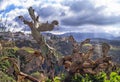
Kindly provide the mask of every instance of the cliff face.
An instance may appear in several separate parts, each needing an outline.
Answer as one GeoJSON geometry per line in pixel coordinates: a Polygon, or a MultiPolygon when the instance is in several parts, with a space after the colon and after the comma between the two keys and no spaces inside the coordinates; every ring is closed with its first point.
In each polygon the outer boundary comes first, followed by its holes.
{"type": "Polygon", "coordinates": [[[33,42],[29,40],[18,40],[20,41],[15,41],[16,46],[20,48],[23,47],[28,47],[35,48],[39,49],[41,47],[35,42],[33,42]]]}
{"type": "MultiPolygon", "coordinates": [[[[114,61],[119,63],[120,61],[119,53],[120,51],[120,47],[119,43],[120,41],[114,40],[99,39],[92,39],[91,44],[94,44],[95,46],[94,54],[95,54],[94,58],[98,58],[96,57],[100,56],[101,52],[101,48],[99,44],[103,42],[107,42],[108,43],[112,46],[109,52],[109,55],[111,55],[114,61]]],[[[64,41],[58,41],[57,40],[50,42],[48,40],[48,44],[51,46],[52,46],[60,52],[65,55],[69,55],[72,54],[73,48],[72,44],[68,42],[64,41]]],[[[19,47],[29,47],[39,49],[39,45],[37,43],[27,40],[29,41],[26,40],[24,41],[16,41],[16,46],[19,47]]],[[[82,47],[84,48],[81,50],[85,52],[87,50],[86,47],[82,47]]]]}
{"type": "Polygon", "coordinates": [[[64,41],[59,41],[61,42],[56,42],[58,43],[54,44],[56,49],[60,52],[65,55],[71,55],[73,51],[73,47],[72,44],[64,41]]]}

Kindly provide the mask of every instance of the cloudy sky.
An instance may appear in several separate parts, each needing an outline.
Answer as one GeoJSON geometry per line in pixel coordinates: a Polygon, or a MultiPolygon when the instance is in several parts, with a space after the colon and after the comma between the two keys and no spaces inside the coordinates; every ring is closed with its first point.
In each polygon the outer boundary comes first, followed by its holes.
{"type": "Polygon", "coordinates": [[[112,34],[115,36],[120,36],[120,0],[0,0],[0,18],[2,18],[2,22],[4,22],[6,19],[7,17],[7,25],[9,25],[8,29],[13,30],[13,27],[15,31],[22,30],[24,29],[29,30],[27,26],[24,25],[21,21],[17,19],[17,16],[22,15],[26,17],[26,19],[28,19],[30,20],[27,9],[31,6],[35,9],[36,13],[40,16],[40,22],[44,22],[48,21],[50,22],[53,20],[58,20],[60,23],[58,28],[51,32],[56,33],[75,32],[83,32],[102,33],[107,33],[112,34]]]}

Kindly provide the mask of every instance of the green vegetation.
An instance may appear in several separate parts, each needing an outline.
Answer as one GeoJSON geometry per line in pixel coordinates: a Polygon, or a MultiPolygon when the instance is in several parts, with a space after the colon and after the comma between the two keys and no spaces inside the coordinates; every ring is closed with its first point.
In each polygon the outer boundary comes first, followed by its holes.
{"type": "Polygon", "coordinates": [[[120,51],[120,47],[111,46],[111,50],[116,51],[120,51]]]}
{"type": "MultiPolygon", "coordinates": [[[[80,73],[76,73],[76,74],[71,77],[73,78],[70,78],[71,82],[119,82],[120,80],[120,74],[119,76],[120,70],[118,69],[114,71],[117,71],[115,72],[111,72],[108,76],[108,74],[104,72],[100,72],[100,73],[96,75],[92,75],[88,74],[82,75],[80,73]]],[[[0,62],[0,71],[1,69],[0,73],[1,77],[0,75],[0,82],[9,82],[7,81],[12,82],[16,82],[14,76],[12,76],[8,75],[6,71],[8,70],[8,69],[12,64],[8,61],[7,60],[3,62],[0,62]]],[[[20,48],[16,47],[11,47],[13,48],[9,47],[5,47],[3,51],[1,52],[4,53],[0,55],[1,59],[5,57],[9,57],[17,59],[16,55],[15,54],[16,51],[22,49],[30,53],[33,53],[34,51],[34,49],[27,47],[20,48]]],[[[37,71],[38,72],[34,72],[30,74],[32,76],[44,82],[64,82],[64,80],[66,77],[66,75],[64,73],[60,75],[58,75],[51,79],[47,77],[41,73],[37,71]]],[[[93,46],[90,44],[86,44],[83,46],[93,46]]],[[[27,82],[31,82],[32,81],[26,80],[27,82]]]]}
{"type": "Polygon", "coordinates": [[[82,45],[86,47],[90,47],[93,46],[89,43],[82,45]]]}
{"type": "Polygon", "coordinates": [[[0,82],[16,82],[13,78],[4,73],[5,72],[0,71],[0,82]]]}
{"type": "MultiPolygon", "coordinates": [[[[104,72],[102,72],[97,75],[90,75],[86,74],[85,76],[78,74],[76,74],[72,77],[71,82],[120,82],[120,75],[117,74],[119,73],[113,72],[112,71],[108,77],[107,74],[104,72]],[[108,80],[108,78],[109,78],[109,79],[108,80]]],[[[53,80],[55,82],[62,82],[63,78],[64,77],[60,77],[56,76],[53,80]]],[[[49,79],[45,82],[51,82],[53,81],[49,79]]]]}
{"type": "Polygon", "coordinates": [[[34,53],[35,50],[33,48],[27,47],[22,47],[24,48],[20,48],[30,53],[34,53]]]}
{"type": "Polygon", "coordinates": [[[11,48],[9,47],[6,49],[14,49],[16,51],[20,49],[21,48],[19,48],[15,46],[11,48]]]}
{"type": "Polygon", "coordinates": [[[13,46],[15,47],[10,48],[12,47],[5,47],[5,50],[10,50],[8,51],[13,50],[15,51],[13,52],[15,52],[21,49],[26,51],[30,53],[34,53],[35,50],[33,48],[27,47],[17,48],[19,47],[13,46]]]}
{"type": "Polygon", "coordinates": [[[96,75],[84,75],[86,76],[79,75],[75,75],[72,80],[72,82],[119,82],[120,80],[120,75],[119,75],[115,72],[111,72],[111,73],[108,77],[106,73],[102,72],[100,74],[96,75]],[[108,78],[109,78],[109,79],[108,80],[108,78]]]}

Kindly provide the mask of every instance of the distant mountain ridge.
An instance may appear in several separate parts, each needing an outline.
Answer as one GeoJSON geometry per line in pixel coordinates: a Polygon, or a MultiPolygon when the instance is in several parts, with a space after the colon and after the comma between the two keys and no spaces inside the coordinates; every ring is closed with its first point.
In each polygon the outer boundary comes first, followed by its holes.
{"type": "MultiPolygon", "coordinates": [[[[76,41],[80,41],[83,40],[87,38],[94,39],[94,38],[98,38],[101,39],[99,38],[104,39],[112,40],[116,38],[116,36],[115,38],[112,34],[104,33],[80,33],[70,32],[72,33],[67,33],[59,35],[56,36],[59,36],[64,37],[68,36],[73,35],[73,37],[74,37],[76,41]]],[[[46,33],[50,35],[56,35],[51,33],[50,33],[46,33]]]]}

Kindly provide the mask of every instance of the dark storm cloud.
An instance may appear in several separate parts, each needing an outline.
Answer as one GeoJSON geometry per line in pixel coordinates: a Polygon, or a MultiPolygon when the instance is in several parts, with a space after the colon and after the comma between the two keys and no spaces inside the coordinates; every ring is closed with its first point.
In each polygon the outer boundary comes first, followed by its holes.
{"type": "Polygon", "coordinates": [[[65,5],[70,7],[70,11],[71,10],[75,12],[78,12],[84,10],[94,9],[93,4],[88,0],[81,0],[83,1],[80,0],[78,1],[70,1],[63,4],[64,5],[65,5]]]}
{"type": "Polygon", "coordinates": [[[48,7],[44,7],[37,10],[38,15],[42,17],[42,18],[46,18],[56,13],[55,11],[56,11],[54,7],[50,6],[46,6],[48,7]]]}
{"type": "Polygon", "coordinates": [[[77,26],[86,24],[101,25],[106,25],[115,24],[120,22],[120,16],[114,16],[114,14],[111,16],[109,16],[102,14],[102,10],[106,8],[105,6],[97,7],[93,6],[95,5],[89,2],[91,1],[87,0],[84,0],[80,1],[75,1],[63,4],[70,7],[70,13],[72,10],[74,14],[68,17],[66,17],[61,20],[61,24],[66,25],[73,26],[77,26]],[[80,14],[83,12],[84,10],[84,14],[80,14]]]}
{"type": "Polygon", "coordinates": [[[101,16],[98,15],[92,18],[87,21],[86,22],[90,24],[103,25],[110,25],[120,23],[120,16],[111,16],[107,17],[100,15],[101,16]]]}
{"type": "Polygon", "coordinates": [[[0,14],[4,12],[4,10],[0,10],[0,14]]]}
{"type": "Polygon", "coordinates": [[[65,12],[61,12],[60,15],[61,17],[66,15],[66,13],[65,12]]]}
{"type": "Polygon", "coordinates": [[[31,31],[31,29],[27,26],[25,26],[25,27],[20,30],[22,31],[31,31]]]}
{"type": "Polygon", "coordinates": [[[108,17],[101,15],[95,14],[91,15],[92,14],[84,16],[78,16],[80,15],[73,17],[74,16],[66,18],[62,20],[61,21],[62,24],[64,25],[77,26],[87,24],[100,25],[106,25],[115,24],[120,22],[120,16],[108,16],[108,17]]]}

